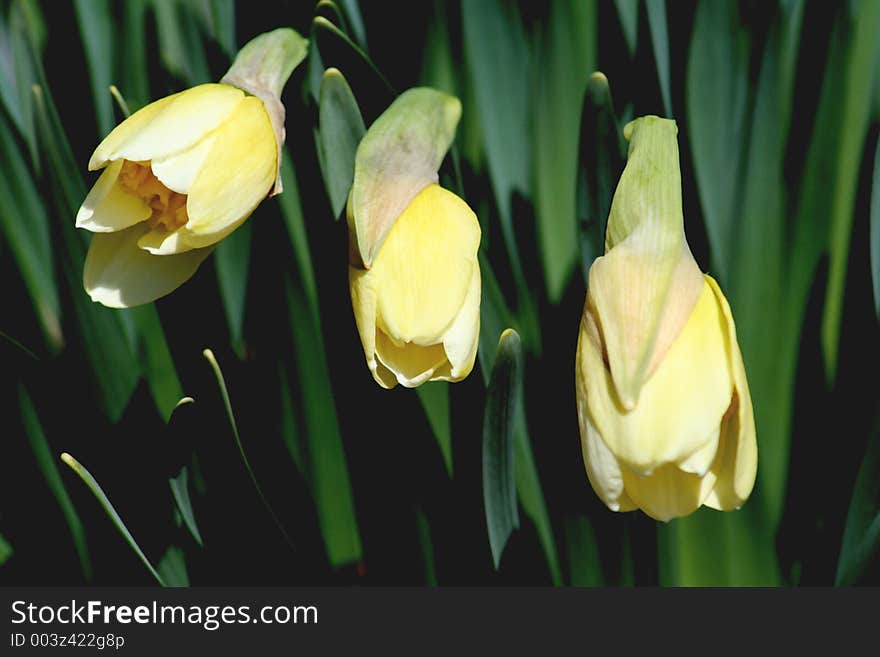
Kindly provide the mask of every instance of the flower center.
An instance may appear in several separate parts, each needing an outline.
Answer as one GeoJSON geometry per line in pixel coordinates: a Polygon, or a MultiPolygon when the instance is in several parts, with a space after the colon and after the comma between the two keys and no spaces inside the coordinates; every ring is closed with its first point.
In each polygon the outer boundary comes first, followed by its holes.
{"type": "Polygon", "coordinates": [[[148,162],[140,162],[125,160],[119,175],[118,182],[125,191],[145,200],[153,212],[147,221],[151,229],[156,229],[161,226],[165,231],[171,232],[185,225],[188,220],[186,205],[187,195],[175,192],[164,185],[153,173],[148,162]]]}

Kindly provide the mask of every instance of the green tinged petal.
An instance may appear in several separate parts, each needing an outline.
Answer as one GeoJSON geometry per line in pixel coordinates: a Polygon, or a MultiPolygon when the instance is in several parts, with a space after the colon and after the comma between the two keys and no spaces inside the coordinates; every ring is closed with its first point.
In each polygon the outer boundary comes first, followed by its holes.
{"type": "Polygon", "coordinates": [[[347,212],[352,243],[352,264],[370,268],[395,221],[420,191],[438,180],[437,171],[452,142],[461,113],[461,105],[457,98],[429,88],[414,88],[402,93],[371,126],[359,144],[355,160],[355,171],[347,212]]]}

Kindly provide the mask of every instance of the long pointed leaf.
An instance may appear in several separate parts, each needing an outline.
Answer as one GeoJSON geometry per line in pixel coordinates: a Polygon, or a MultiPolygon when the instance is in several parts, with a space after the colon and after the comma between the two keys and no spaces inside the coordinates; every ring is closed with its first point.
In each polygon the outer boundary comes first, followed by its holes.
{"type": "Polygon", "coordinates": [[[514,330],[506,329],[500,336],[488,388],[483,424],[483,494],[489,541],[495,567],[499,567],[503,551],[513,530],[519,527],[515,481],[515,465],[514,422],[522,384],[522,352],[520,338],[514,330]]]}
{"type": "Polygon", "coordinates": [[[100,485],[87,469],[78,462],[74,457],[67,453],[61,453],[61,460],[77,474],[93,493],[113,523],[142,562],[161,586],[165,586],[165,582],[147,558],[126,526],[100,485]]]}

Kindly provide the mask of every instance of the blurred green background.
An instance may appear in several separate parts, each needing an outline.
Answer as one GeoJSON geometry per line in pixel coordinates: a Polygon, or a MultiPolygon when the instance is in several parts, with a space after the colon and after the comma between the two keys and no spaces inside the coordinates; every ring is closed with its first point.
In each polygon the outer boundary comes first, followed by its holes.
{"type": "Polygon", "coordinates": [[[880,387],[875,380],[880,358],[880,2],[592,0],[405,2],[354,0],[242,3],[226,0],[1,0],[0,5],[0,364],[0,582],[7,584],[283,584],[824,585],[880,582],[880,387]],[[581,458],[574,397],[574,355],[588,267],[601,250],[608,206],[624,160],[621,126],[644,113],[676,118],[679,128],[686,232],[697,262],[718,279],[732,306],[755,406],[760,466],[755,492],[740,512],[706,511],[667,524],[606,510],[589,488],[581,458]],[[169,93],[221,77],[238,48],[259,32],[290,26],[310,40],[309,55],[286,86],[287,128],[282,195],[262,204],[183,287],[152,305],[116,312],[91,303],[80,284],[88,233],[74,229],[74,216],[95,176],[86,172],[87,157],[124,114],[169,93]],[[441,169],[441,183],[465,198],[481,220],[483,288],[479,363],[465,382],[381,391],[368,372],[349,305],[346,222],[338,220],[350,180],[351,136],[373,121],[400,91],[423,83],[458,95],[464,109],[454,148],[441,169]],[[516,501],[484,497],[483,442],[487,435],[514,452],[514,464],[486,473],[487,485],[515,476],[516,501]],[[324,69],[340,70],[357,102],[335,102],[324,69]],[[499,347],[498,371],[487,389],[500,335],[511,326],[522,340],[499,347]],[[503,551],[491,548],[486,518],[500,528],[503,551]],[[521,379],[502,368],[521,362],[521,379]]]}

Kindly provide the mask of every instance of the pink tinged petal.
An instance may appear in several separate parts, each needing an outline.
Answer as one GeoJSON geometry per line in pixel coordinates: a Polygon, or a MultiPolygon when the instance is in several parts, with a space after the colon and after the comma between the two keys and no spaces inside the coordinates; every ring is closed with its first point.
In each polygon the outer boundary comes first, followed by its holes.
{"type": "Polygon", "coordinates": [[[152,255],[137,246],[137,242],[148,228],[143,224],[122,231],[106,234],[97,234],[93,237],[86,259],[83,278],[84,288],[94,301],[109,307],[121,308],[135,306],[150,302],[171,292],[191,277],[205,258],[211,253],[211,248],[190,251],[179,255],[163,256],[152,255]]]}
{"type": "Polygon", "coordinates": [[[116,183],[124,162],[121,160],[113,163],[104,170],[88,194],[77,214],[76,227],[85,229],[98,233],[112,232],[122,230],[145,220],[151,216],[152,210],[142,199],[125,191],[116,183]]]}
{"type": "MultiPolygon", "coordinates": [[[[705,285],[699,300],[683,329],[642,389],[638,405],[631,411],[626,410],[618,400],[611,375],[604,363],[599,345],[592,339],[584,340],[583,352],[589,363],[585,366],[590,374],[588,396],[590,415],[609,448],[621,462],[634,472],[646,475],[662,465],[684,463],[690,469],[701,470],[710,459],[712,448],[707,444],[717,443],[720,421],[730,402],[733,390],[732,374],[728,365],[723,315],[709,286],[705,285]]],[[[588,294],[588,315],[595,311],[588,294]]],[[[608,329],[599,321],[596,331],[608,329]]]]}

